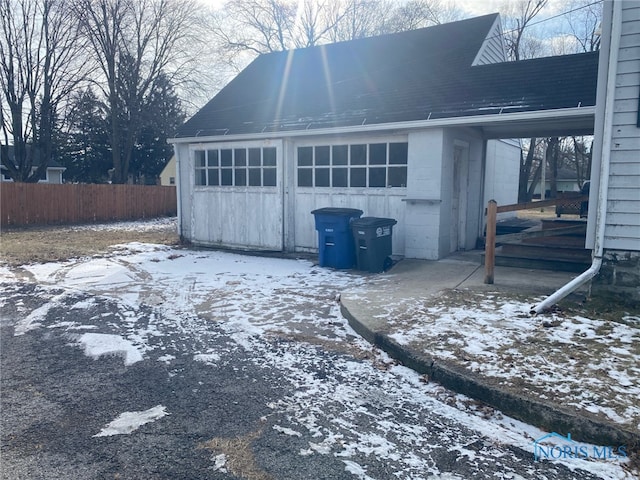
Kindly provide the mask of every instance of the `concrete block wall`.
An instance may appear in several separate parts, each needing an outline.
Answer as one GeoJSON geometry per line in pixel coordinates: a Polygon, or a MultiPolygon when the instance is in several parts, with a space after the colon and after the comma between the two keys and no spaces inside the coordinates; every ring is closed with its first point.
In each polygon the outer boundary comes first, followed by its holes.
{"type": "Polygon", "coordinates": [[[432,259],[439,259],[440,211],[442,164],[443,134],[442,129],[431,129],[426,131],[410,132],[408,138],[408,171],[405,219],[405,257],[409,258],[432,259]]]}
{"type": "Polygon", "coordinates": [[[598,275],[592,280],[591,287],[591,295],[598,298],[607,299],[620,303],[636,307],[640,307],[640,252],[636,251],[610,250],[606,250],[604,255],[603,264],[598,275]]]}

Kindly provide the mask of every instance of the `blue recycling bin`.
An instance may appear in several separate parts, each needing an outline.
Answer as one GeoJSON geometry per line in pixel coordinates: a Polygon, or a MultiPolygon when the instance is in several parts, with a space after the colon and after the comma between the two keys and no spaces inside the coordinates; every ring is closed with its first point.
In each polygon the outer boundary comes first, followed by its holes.
{"type": "Polygon", "coordinates": [[[318,209],[311,212],[315,217],[315,227],[318,232],[319,265],[322,267],[332,267],[338,269],[348,269],[353,267],[356,262],[354,244],[350,225],[353,220],[358,218],[362,215],[363,211],[358,209],[346,208],[327,207],[318,209]]]}

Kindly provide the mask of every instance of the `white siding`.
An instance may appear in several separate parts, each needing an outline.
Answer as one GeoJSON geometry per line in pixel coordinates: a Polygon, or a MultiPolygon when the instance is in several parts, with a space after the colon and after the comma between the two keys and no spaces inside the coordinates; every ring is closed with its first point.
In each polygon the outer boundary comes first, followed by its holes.
{"type": "Polygon", "coordinates": [[[640,250],[640,129],[637,125],[638,119],[640,76],[640,4],[636,2],[623,2],[622,25],[616,77],[616,86],[611,148],[610,155],[610,168],[607,221],[604,246],[608,249],[633,250],[640,250]]]}
{"type": "MultiPolygon", "coordinates": [[[[518,189],[520,162],[520,147],[518,141],[500,140],[488,140],[486,150],[486,155],[485,188],[483,205],[486,205],[492,199],[496,201],[498,205],[505,205],[518,203],[518,189]]],[[[517,212],[509,212],[498,214],[500,219],[516,216],[517,212]]]]}
{"type": "Polygon", "coordinates": [[[497,17],[496,21],[489,32],[482,46],[472,64],[473,65],[480,65],[504,62],[506,59],[506,55],[503,40],[500,17],[497,17]]]}

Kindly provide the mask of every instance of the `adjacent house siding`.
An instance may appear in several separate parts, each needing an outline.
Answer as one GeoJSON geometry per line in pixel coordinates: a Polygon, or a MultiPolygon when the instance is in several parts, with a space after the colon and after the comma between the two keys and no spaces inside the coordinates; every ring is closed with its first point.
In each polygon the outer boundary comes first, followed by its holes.
{"type": "Polygon", "coordinates": [[[608,197],[608,211],[604,245],[606,249],[631,250],[640,250],[640,128],[638,124],[638,114],[640,90],[640,4],[633,2],[624,2],[619,54],[617,64],[615,102],[610,157],[610,171],[608,197]]]}
{"type": "Polygon", "coordinates": [[[506,55],[503,40],[500,18],[498,17],[487,36],[472,65],[482,65],[503,62],[506,60],[506,55]]]}
{"type": "MultiPolygon", "coordinates": [[[[488,140],[486,150],[485,183],[483,205],[487,205],[488,201],[493,199],[500,205],[506,205],[518,203],[518,185],[520,169],[520,148],[519,141],[515,140],[488,140]]],[[[506,212],[498,215],[499,219],[507,218],[516,216],[517,212],[506,212]]]]}
{"type": "Polygon", "coordinates": [[[176,185],[176,160],[175,155],[173,155],[162,171],[160,175],[160,179],[161,185],[166,186],[171,186],[176,185]]]}

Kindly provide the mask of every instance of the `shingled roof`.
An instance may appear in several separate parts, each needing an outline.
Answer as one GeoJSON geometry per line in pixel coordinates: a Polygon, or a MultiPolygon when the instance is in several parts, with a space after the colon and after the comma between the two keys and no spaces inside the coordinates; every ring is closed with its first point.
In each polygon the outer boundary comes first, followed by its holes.
{"type": "Polygon", "coordinates": [[[542,58],[531,60],[471,66],[496,20],[497,13],[466,20],[405,32],[289,51],[260,55],[208,103],[179,129],[177,137],[203,137],[380,124],[497,113],[520,112],[595,105],[598,53],[542,58]]]}

